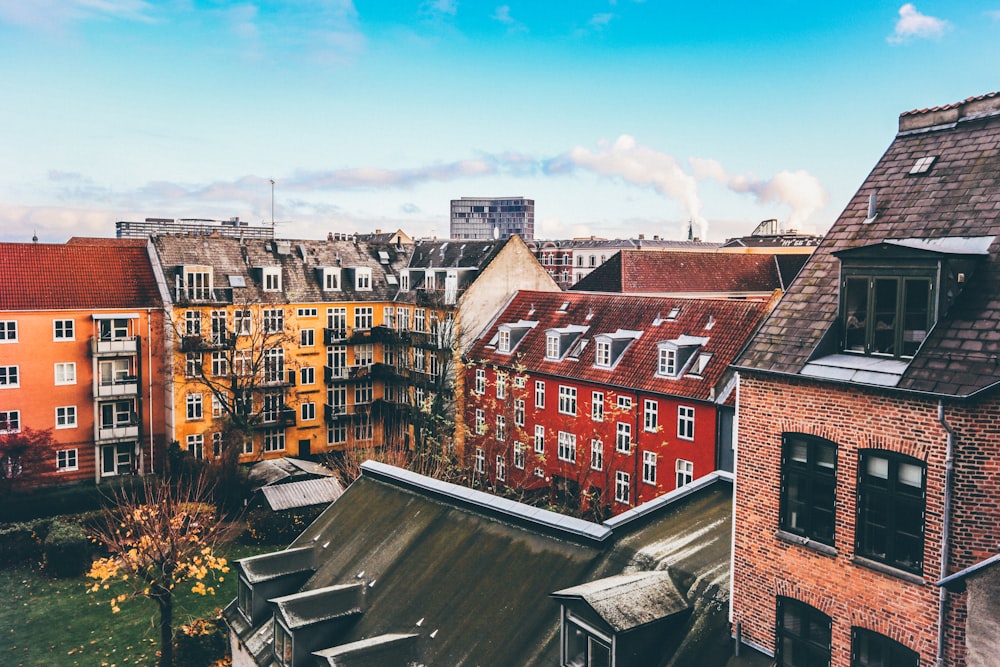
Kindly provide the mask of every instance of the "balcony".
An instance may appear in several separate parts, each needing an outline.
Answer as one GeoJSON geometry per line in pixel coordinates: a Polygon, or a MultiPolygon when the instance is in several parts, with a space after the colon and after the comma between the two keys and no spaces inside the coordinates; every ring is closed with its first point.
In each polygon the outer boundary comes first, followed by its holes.
{"type": "Polygon", "coordinates": [[[330,385],[337,381],[346,380],[348,376],[348,367],[344,366],[330,367],[332,366],[324,366],[324,378],[325,384],[330,385]]]}
{"type": "Polygon", "coordinates": [[[181,337],[181,351],[186,353],[189,352],[201,352],[230,349],[235,346],[236,337],[235,334],[225,333],[223,334],[215,334],[209,338],[196,335],[181,337]]]}
{"type": "Polygon", "coordinates": [[[175,302],[179,305],[196,305],[229,304],[233,303],[233,288],[216,288],[210,290],[206,288],[193,288],[177,287],[175,290],[175,302]]]}
{"type": "Polygon", "coordinates": [[[102,424],[98,424],[95,428],[95,441],[99,443],[104,442],[111,442],[132,439],[137,439],[139,436],[139,425],[137,417],[133,417],[129,422],[121,422],[108,425],[102,424]]]}
{"type": "Polygon", "coordinates": [[[114,379],[109,381],[102,378],[95,381],[94,394],[94,398],[106,398],[124,396],[133,396],[139,393],[138,377],[134,376],[125,376],[120,378],[114,379]]]}
{"type": "Polygon", "coordinates": [[[137,354],[139,345],[139,336],[111,339],[99,338],[93,335],[90,340],[91,342],[91,351],[94,356],[120,356],[133,355],[137,354]]]}
{"type": "Polygon", "coordinates": [[[380,343],[387,344],[409,344],[409,331],[399,331],[393,328],[382,325],[366,329],[354,329],[349,337],[344,341],[350,344],[380,343]]]}
{"type": "Polygon", "coordinates": [[[282,408],[273,415],[268,415],[262,412],[262,420],[253,425],[256,430],[279,428],[288,428],[296,426],[297,411],[286,406],[282,408]]]}
{"type": "Polygon", "coordinates": [[[290,387],[296,385],[297,374],[295,369],[282,369],[284,370],[271,372],[265,371],[261,376],[259,386],[263,388],[290,387]]]}
{"type": "Polygon", "coordinates": [[[326,422],[334,421],[340,418],[348,417],[348,405],[334,405],[326,403],[328,404],[324,404],[324,415],[326,422]]]}
{"type": "Polygon", "coordinates": [[[332,345],[346,342],[347,338],[347,329],[340,329],[324,328],[324,345],[332,345]]]}

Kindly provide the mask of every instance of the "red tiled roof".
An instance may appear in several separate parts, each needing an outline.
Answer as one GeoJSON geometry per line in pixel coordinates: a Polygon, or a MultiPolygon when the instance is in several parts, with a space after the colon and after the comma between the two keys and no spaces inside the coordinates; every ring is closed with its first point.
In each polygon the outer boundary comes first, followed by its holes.
{"type": "Polygon", "coordinates": [[[75,238],[66,244],[20,243],[0,243],[0,310],[18,310],[159,307],[161,303],[144,239],[83,239],[75,238]]]}
{"type": "Polygon", "coordinates": [[[624,250],[573,286],[573,290],[636,293],[767,293],[783,287],[775,256],[771,254],[624,250]]]}
{"type": "Polygon", "coordinates": [[[757,328],[772,305],[772,301],[645,296],[593,293],[519,291],[467,355],[478,362],[522,366],[530,373],[544,374],[709,401],[712,391],[727,372],[727,367],[757,328]],[[658,342],[677,339],[683,335],[709,338],[700,352],[713,355],[700,377],[685,375],[678,379],[657,378],[658,342]],[[547,329],[567,327],[572,325],[587,326],[581,337],[590,341],[576,360],[549,361],[545,359],[547,329]],[[628,347],[615,367],[611,369],[595,367],[593,337],[599,334],[613,333],[620,329],[642,331],[641,336],[628,347]],[[539,323],[522,338],[512,354],[500,354],[490,344],[500,324],[517,323],[520,319],[539,323]],[[681,309],[673,321],[667,319],[674,306],[681,309]]]}

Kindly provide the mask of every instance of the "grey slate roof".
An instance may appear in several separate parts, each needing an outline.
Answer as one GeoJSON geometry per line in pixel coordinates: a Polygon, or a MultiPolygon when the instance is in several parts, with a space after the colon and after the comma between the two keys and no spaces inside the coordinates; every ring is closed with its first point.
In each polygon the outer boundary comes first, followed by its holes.
{"type": "Polygon", "coordinates": [[[673,615],[689,609],[688,603],[674,585],[670,573],[653,571],[617,575],[555,592],[553,596],[557,598],[570,598],[577,597],[585,602],[616,632],[623,632],[673,615]]]}
{"type": "Polygon", "coordinates": [[[736,363],[738,368],[782,374],[799,374],[815,354],[825,335],[837,326],[840,264],[834,253],[888,241],[921,246],[925,250],[951,251],[947,246],[912,242],[916,239],[994,237],[988,248],[988,256],[946,315],[940,318],[915,356],[895,383],[896,389],[965,398],[1000,382],[1000,164],[1000,97],[993,93],[952,105],[901,114],[899,133],[799,274],[797,278],[736,363]],[[929,171],[914,176],[909,173],[920,157],[937,157],[929,171]],[[869,195],[876,195],[877,217],[868,223],[869,195]]]}
{"type": "Polygon", "coordinates": [[[207,265],[213,267],[215,288],[229,288],[228,276],[242,276],[246,287],[234,287],[234,303],[272,304],[342,301],[391,301],[397,293],[398,284],[390,284],[386,275],[396,275],[408,263],[411,246],[346,240],[260,240],[166,234],[152,237],[152,242],[172,297],[175,278],[185,265],[207,265]],[[354,283],[345,273],[341,292],[323,292],[316,270],[323,267],[349,269],[353,267],[371,268],[372,278],[371,290],[356,291],[354,283]],[[282,291],[264,291],[259,278],[251,270],[256,267],[282,267],[282,291]],[[380,252],[388,256],[388,263],[384,263],[380,252]]]}
{"type": "MultiPolygon", "coordinates": [[[[349,626],[329,637],[329,649],[396,634],[419,634],[419,663],[429,665],[528,665],[559,664],[559,604],[550,593],[620,574],[655,570],[669,577],[684,603],[696,611],[684,618],[683,631],[699,628],[680,649],[706,666],[726,664],[730,643],[724,600],[727,593],[731,527],[731,485],[721,476],[713,475],[694,490],[630,521],[619,521],[612,530],[594,525],[610,537],[602,541],[582,539],[577,535],[543,530],[441,493],[440,482],[365,464],[364,474],[293,543],[292,548],[315,551],[315,574],[295,593],[347,584],[364,583],[364,612],[349,626]]],[[[265,662],[269,620],[250,629],[232,620],[240,614],[231,603],[225,613],[246,644],[265,662]]],[[[385,656],[383,664],[405,664],[394,654],[385,656]]],[[[688,664],[675,652],[673,664],[688,664]]]]}

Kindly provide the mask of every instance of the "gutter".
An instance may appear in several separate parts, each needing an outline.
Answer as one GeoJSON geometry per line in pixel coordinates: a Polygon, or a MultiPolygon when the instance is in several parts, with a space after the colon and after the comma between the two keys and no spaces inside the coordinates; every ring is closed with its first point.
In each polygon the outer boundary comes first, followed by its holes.
{"type": "MultiPolygon", "coordinates": [[[[945,419],[944,401],[938,401],[938,421],[944,429],[947,435],[947,441],[945,465],[945,480],[943,506],[940,579],[946,579],[948,572],[950,545],[951,513],[955,436],[954,432],[945,419]]],[[[936,664],[939,667],[945,667],[945,646],[947,601],[948,593],[946,587],[941,587],[939,591],[938,612],[938,630],[936,664]]]]}

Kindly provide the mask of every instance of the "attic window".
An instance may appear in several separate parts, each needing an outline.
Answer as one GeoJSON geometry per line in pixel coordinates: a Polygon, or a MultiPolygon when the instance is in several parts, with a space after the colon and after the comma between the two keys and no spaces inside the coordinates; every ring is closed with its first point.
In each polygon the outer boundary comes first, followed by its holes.
{"type": "Polygon", "coordinates": [[[559,312],[567,312],[569,304],[568,300],[567,302],[563,302],[559,308],[559,312]]]}
{"type": "Polygon", "coordinates": [[[230,287],[237,288],[241,288],[246,287],[246,282],[244,276],[240,275],[229,275],[228,279],[230,287]]]}
{"type": "Polygon", "coordinates": [[[326,267],[322,269],[322,287],[323,291],[340,291],[341,287],[340,282],[340,269],[338,268],[326,267]]]}
{"type": "Polygon", "coordinates": [[[282,287],[281,280],[281,271],[280,267],[264,267],[262,271],[263,290],[268,292],[277,291],[281,291],[282,287]]]}
{"type": "Polygon", "coordinates": [[[386,274],[386,280],[388,284],[393,285],[397,285],[398,283],[397,279],[394,275],[390,274],[386,274]]]}
{"type": "Polygon", "coordinates": [[[909,171],[907,175],[919,175],[927,173],[931,168],[936,160],[937,156],[927,156],[917,159],[916,161],[909,171]]]}
{"type": "Polygon", "coordinates": [[[390,257],[386,251],[378,251],[379,258],[381,264],[390,264],[390,257]]]}
{"type": "Polygon", "coordinates": [[[359,291],[372,291],[371,273],[371,269],[366,267],[359,267],[355,269],[355,289],[359,291]]]}
{"type": "Polygon", "coordinates": [[[667,317],[667,321],[675,321],[680,311],[680,306],[674,306],[669,312],[667,317]]]}
{"type": "MultiPolygon", "coordinates": [[[[709,342],[708,338],[683,335],[675,339],[657,342],[658,351],[656,377],[674,379],[681,376],[688,365],[692,366],[691,373],[698,374],[704,368],[704,364],[693,366],[690,362],[695,358],[702,346],[709,342]]],[[[704,360],[707,365],[708,356],[704,360]]]]}

